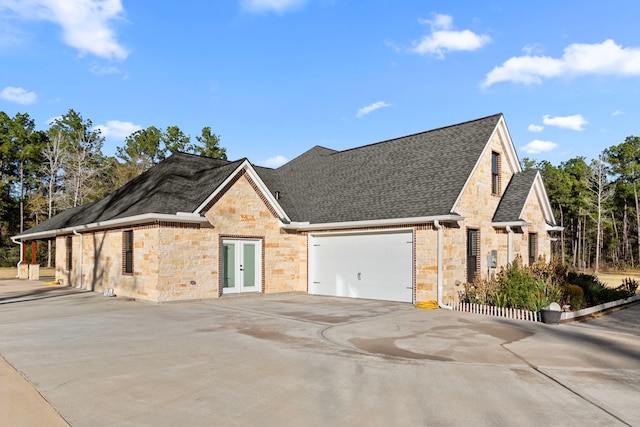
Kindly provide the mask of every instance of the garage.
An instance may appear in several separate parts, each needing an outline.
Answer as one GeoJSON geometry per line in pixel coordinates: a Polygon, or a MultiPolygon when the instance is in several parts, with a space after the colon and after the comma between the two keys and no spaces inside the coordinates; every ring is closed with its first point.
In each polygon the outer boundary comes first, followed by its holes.
{"type": "Polygon", "coordinates": [[[413,303],[413,230],[388,232],[329,234],[317,234],[309,235],[309,294],[406,302],[413,303]]]}

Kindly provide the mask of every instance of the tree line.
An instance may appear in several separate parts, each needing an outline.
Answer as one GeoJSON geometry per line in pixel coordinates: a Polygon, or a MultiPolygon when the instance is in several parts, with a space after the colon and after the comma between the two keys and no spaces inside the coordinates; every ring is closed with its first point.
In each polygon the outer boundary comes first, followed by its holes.
{"type": "Polygon", "coordinates": [[[637,269],[640,265],[640,207],[638,178],[640,177],[640,136],[628,136],[624,142],[606,149],[595,159],[589,161],[584,157],[579,156],[560,163],[557,167],[546,161],[536,162],[526,158],[522,162],[525,169],[536,168],[541,171],[556,220],[564,229],[559,238],[553,245],[553,254],[565,263],[576,269],[587,269],[597,271],[604,269],[637,269]]]}
{"type": "MultiPolygon", "coordinates": [[[[10,238],[66,209],[98,200],[161,161],[176,151],[191,153],[215,158],[226,159],[226,149],[220,146],[220,138],[208,127],[204,127],[194,141],[177,126],[168,126],[164,130],[153,126],[134,132],[125,139],[123,146],[117,147],[115,156],[106,156],[102,151],[105,138],[89,119],[70,108],[67,113],[53,120],[48,129],[38,130],[28,113],[17,113],[12,117],[0,110],[0,183],[2,190],[0,197],[0,266],[12,266],[18,262],[19,249],[10,238]]],[[[39,248],[38,261],[48,266],[52,265],[52,250],[50,245],[39,248]]]]}

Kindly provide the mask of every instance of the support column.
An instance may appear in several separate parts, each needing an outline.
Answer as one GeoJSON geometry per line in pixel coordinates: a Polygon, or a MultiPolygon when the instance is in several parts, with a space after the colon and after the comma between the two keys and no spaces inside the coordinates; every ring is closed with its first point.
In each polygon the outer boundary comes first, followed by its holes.
{"type": "Polygon", "coordinates": [[[35,240],[31,242],[32,253],[32,257],[31,264],[29,267],[29,280],[39,280],[40,276],[39,275],[39,265],[36,260],[37,248],[37,243],[35,240]]]}

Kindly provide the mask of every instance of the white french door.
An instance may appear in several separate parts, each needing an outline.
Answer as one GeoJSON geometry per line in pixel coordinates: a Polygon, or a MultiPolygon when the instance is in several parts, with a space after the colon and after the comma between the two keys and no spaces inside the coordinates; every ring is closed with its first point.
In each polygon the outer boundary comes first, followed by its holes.
{"type": "Polygon", "coordinates": [[[230,239],[223,239],[222,244],[221,262],[222,268],[222,293],[225,294],[249,292],[259,292],[261,289],[261,247],[260,240],[230,239]]]}

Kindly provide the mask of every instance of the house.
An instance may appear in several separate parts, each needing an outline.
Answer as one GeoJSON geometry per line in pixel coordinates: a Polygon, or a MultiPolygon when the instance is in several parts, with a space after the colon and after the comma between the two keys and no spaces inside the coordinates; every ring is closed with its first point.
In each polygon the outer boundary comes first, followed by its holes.
{"type": "Polygon", "coordinates": [[[437,300],[442,306],[456,299],[461,285],[479,275],[485,277],[519,256],[529,262],[540,256],[550,257],[551,235],[557,228],[539,171],[522,170],[502,113],[488,117],[339,152],[318,145],[277,169],[254,166],[246,159],[227,161],[178,152],[101,200],[63,212],[14,238],[17,242],[56,239],[56,277],[69,285],[100,291],[112,288],[117,295],[157,302],[212,298],[235,293],[307,292],[311,294],[411,302],[437,300]]]}

